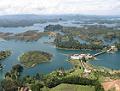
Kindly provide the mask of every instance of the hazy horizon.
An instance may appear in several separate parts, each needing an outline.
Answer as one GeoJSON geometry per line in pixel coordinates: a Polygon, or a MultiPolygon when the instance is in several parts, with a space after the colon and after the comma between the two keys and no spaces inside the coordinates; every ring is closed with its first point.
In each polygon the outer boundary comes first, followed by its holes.
{"type": "Polygon", "coordinates": [[[45,1],[41,0],[13,0],[15,1],[11,0],[1,0],[0,5],[0,15],[14,15],[27,14],[44,15],[57,15],[72,14],[89,15],[105,15],[116,16],[120,15],[120,1],[118,0],[43,0],[45,1]]]}
{"type": "Polygon", "coordinates": [[[40,16],[71,16],[69,15],[74,16],[78,16],[76,15],[81,16],[104,16],[102,17],[107,16],[113,17],[111,16],[116,17],[120,17],[120,15],[102,15],[88,14],[69,14],[71,13],[67,14],[35,14],[29,13],[31,14],[22,13],[24,14],[21,13],[19,14],[10,14],[0,15],[1,16],[20,16],[24,15],[22,16],[27,15],[25,16],[29,15],[40,16]]]}

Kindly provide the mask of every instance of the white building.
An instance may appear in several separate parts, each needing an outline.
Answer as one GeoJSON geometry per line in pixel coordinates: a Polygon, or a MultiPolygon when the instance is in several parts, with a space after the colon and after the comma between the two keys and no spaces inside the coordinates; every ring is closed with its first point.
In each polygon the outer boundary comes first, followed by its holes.
{"type": "Polygon", "coordinates": [[[89,54],[75,54],[69,57],[72,59],[82,59],[84,56],[85,59],[89,59],[93,58],[93,56],[89,54]]]}
{"type": "Polygon", "coordinates": [[[79,54],[75,54],[69,57],[72,59],[80,59],[79,54]]]}

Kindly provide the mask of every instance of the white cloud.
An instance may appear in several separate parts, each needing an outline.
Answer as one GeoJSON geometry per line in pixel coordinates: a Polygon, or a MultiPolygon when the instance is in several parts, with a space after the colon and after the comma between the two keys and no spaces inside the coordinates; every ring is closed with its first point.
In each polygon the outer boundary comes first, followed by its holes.
{"type": "Polygon", "coordinates": [[[35,14],[67,14],[71,13],[73,14],[77,13],[82,14],[90,14],[107,15],[120,15],[120,1],[118,0],[0,0],[0,15],[13,14],[25,14],[27,13],[32,14],[30,13],[35,14]]]}

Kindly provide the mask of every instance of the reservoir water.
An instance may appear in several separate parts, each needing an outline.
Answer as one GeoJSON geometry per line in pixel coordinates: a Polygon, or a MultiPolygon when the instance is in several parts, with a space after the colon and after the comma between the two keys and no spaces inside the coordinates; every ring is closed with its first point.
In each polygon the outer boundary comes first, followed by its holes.
{"type": "MultiPolygon", "coordinates": [[[[65,55],[64,54],[82,53],[88,53],[93,54],[97,52],[95,51],[90,51],[72,50],[62,50],[55,48],[55,46],[54,45],[43,43],[46,42],[50,42],[54,40],[48,38],[50,37],[46,36],[41,38],[37,41],[32,42],[14,41],[16,40],[5,41],[0,41],[0,50],[4,50],[8,49],[12,50],[12,55],[6,59],[1,61],[0,62],[5,66],[3,70],[0,70],[0,79],[3,79],[5,73],[11,70],[12,66],[16,64],[20,64],[18,57],[23,53],[32,50],[39,50],[51,53],[52,55],[53,53],[53,57],[51,61],[51,62],[39,64],[36,66],[32,68],[24,68],[23,76],[24,75],[35,75],[37,73],[42,73],[44,74],[49,73],[61,67],[63,67],[65,69],[70,69],[74,66],[67,61],[68,57],[65,55]]],[[[97,60],[89,62],[92,64],[96,66],[102,66],[107,67],[113,69],[119,70],[120,68],[120,52],[117,52],[113,54],[104,54],[97,57],[97,60]]],[[[25,31],[30,29],[31,27],[22,28],[20,27],[18,28],[0,28],[0,31],[3,32],[11,32],[16,33],[25,31]]],[[[33,28],[34,29],[38,29],[39,27],[34,28],[35,26],[31,28],[33,28]]],[[[43,30],[43,26],[41,29],[43,30]]]]}

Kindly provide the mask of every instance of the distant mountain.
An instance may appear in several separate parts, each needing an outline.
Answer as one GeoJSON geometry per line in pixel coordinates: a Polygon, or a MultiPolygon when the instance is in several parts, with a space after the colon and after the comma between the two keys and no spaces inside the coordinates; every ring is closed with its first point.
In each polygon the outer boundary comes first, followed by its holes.
{"type": "Polygon", "coordinates": [[[40,23],[51,22],[56,22],[60,20],[61,21],[73,20],[78,21],[94,20],[96,21],[97,20],[105,19],[103,20],[109,19],[107,20],[112,19],[118,19],[118,17],[120,21],[120,17],[116,16],[103,16],[87,15],[42,15],[26,14],[22,14],[20,15],[8,15],[0,16],[0,27],[19,27],[19,26],[23,27],[27,26],[31,26],[36,23],[40,23]]]}
{"type": "Polygon", "coordinates": [[[46,21],[44,20],[39,16],[37,15],[30,15],[26,14],[28,15],[10,15],[0,16],[0,27],[16,27],[23,26],[21,27],[30,26],[36,23],[42,23],[46,21]]]}

